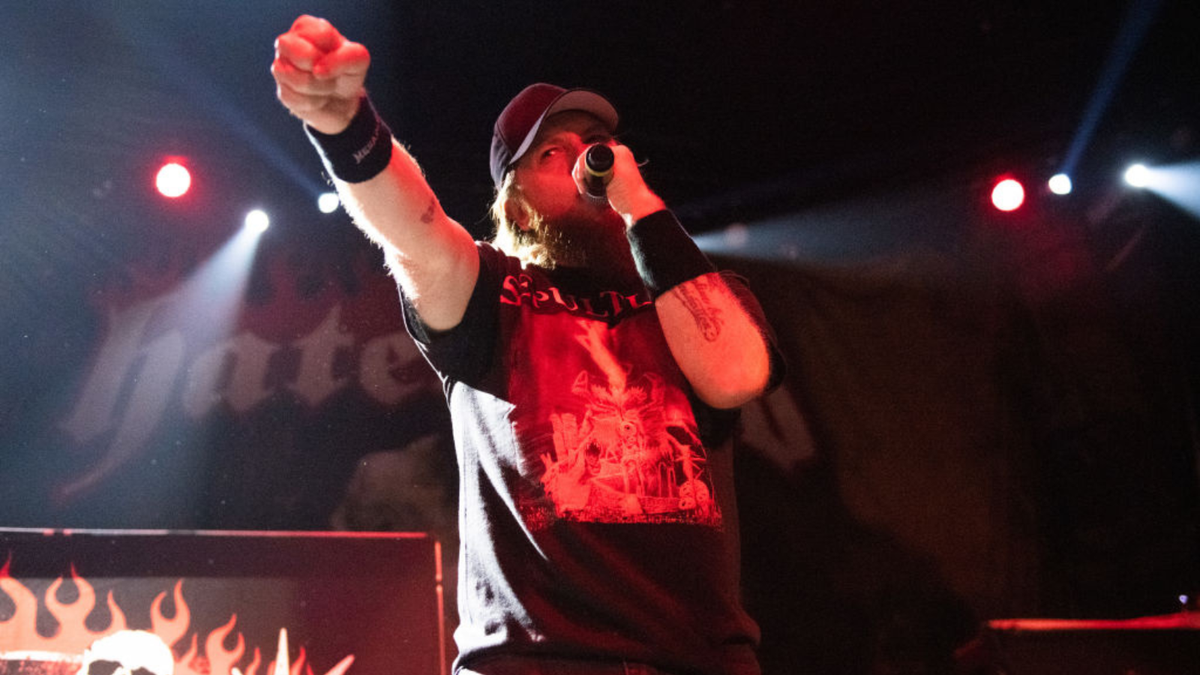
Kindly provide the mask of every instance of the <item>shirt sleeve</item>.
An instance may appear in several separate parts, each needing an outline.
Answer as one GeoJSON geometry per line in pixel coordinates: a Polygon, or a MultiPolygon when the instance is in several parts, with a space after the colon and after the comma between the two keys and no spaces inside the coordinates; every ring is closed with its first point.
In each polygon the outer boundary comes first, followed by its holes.
{"type": "Polygon", "coordinates": [[[434,330],[423,322],[401,287],[400,296],[405,327],[426,359],[443,380],[470,380],[481,376],[491,367],[498,328],[499,312],[498,298],[503,266],[502,254],[489,245],[477,242],[477,250],[480,257],[479,275],[463,317],[458,325],[448,330],[434,330]]]}

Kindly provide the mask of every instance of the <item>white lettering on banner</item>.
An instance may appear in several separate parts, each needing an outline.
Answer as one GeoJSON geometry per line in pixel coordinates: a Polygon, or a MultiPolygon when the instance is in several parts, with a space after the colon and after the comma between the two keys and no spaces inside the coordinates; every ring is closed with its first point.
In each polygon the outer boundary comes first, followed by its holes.
{"type": "MultiPolygon", "coordinates": [[[[154,340],[139,352],[143,359],[135,377],[133,391],[129,394],[127,408],[119,423],[116,434],[104,455],[85,475],[60,488],[57,498],[67,500],[96,484],[120,466],[140,454],[161,419],[183,359],[184,343],[179,331],[172,331],[154,340]]],[[[86,437],[96,437],[101,433],[78,427],[75,431],[86,437]]],[[[113,422],[105,418],[102,422],[106,428],[113,422]]]]}
{"type": "Polygon", "coordinates": [[[129,373],[143,350],[140,346],[149,320],[170,296],[163,296],[119,312],[111,309],[107,319],[108,333],[83,390],[75,410],[61,426],[80,445],[108,431],[115,422],[113,410],[129,373]]]}
{"type": "Polygon", "coordinates": [[[59,490],[60,498],[69,498],[98,483],[121,466],[142,454],[158,429],[173,395],[179,394],[183,414],[198,421],[221,405],[243,415],[284,389],[314,408],[356,381],[368,396],[384,405],[396,405],[426,389],[440,394],[439,384],[404,330],[370,338],[354,361],[357,338],[341,324],[342,305],[333,305],[319,325],[311,332],[286,345],[274,344],[246,330],[213,345],[188,345],[185,331],[173,327],[151,336],[152,320],[165,316],[179,294],[171,293],[108,314],[105,337],[74,408],[60,426],[78,446],[95,442],[111,432],[112,438],[88,472],[59,490]],[[285,349],[297,351],[299,364],[292,381],[271,382],[271,359],[285,349]]]}
{"type": "Polygon", "coordinates": [[[295,383],[289,383],[288,388],[313,408],[334,393],[348,385],[350,381],[347,375],[340,376],[334,370],[340,353],[349,352],[354,345],[354,337],[347,333],[340,323],[340,306],[335,306],[314,332],[296,342],[302,354],[299,372],[295,383]]]}
{"type": "Polygon", "coordinates": [[[234,412],[245,413],[269,397],[272,392],[265,386],[270,357],[279,351],[279,346],[268,342],[251,333],[242,333],[202,352],[191,364],[182,396],[184,411],[195,419],[201,418],[224,400],[234,412]],[[232,378],[225,384],[225,375],[231,370],[232,378]]]}

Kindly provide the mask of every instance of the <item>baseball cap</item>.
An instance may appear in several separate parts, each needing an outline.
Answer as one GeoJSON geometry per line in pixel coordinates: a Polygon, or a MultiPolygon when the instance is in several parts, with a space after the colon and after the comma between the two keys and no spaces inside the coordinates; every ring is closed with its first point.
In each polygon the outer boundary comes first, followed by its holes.
{"type": "Polygon", "coordinates": [[[490,171],[496,187],[500,186],[509,167],[519,160],[529,148],[545,119],[556,113],[569,110],[576,110],[590,113],[602,121],[614,133],[618,123],[618,115],[613,105],[598,93],[585,89],[567,89],[547,83],[537,83],[527,87],[511,100],[498,117],[494,127],[490,159],[490,171]]]}

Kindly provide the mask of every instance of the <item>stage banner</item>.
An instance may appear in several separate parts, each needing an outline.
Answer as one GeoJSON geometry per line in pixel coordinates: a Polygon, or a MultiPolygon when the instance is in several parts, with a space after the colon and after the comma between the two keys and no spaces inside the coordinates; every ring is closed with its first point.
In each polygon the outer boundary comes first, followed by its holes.
{"type": "Polygon", "coordinates": [[[281,245],[243,252],[236,237],[215,251],[183,241],[153,241],[124,267],[99,277],[85,292],[84,305],[62,310],[42,334],[32,332],[18,358],[29,367],[1,384],[10,400],[27,400],[4,428],[6,454],[0,476],[0,526],[150,529],[432,531],[448,537],[454,526],[454,464],[446,407],[440,384],[403,328],[396,285],[369,246],[281,245]]]}

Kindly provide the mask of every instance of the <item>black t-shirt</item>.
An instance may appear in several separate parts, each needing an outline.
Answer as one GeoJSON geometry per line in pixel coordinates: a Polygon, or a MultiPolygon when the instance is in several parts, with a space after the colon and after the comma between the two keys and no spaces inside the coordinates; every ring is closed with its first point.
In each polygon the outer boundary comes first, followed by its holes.
{"type": "Polygon", "coordinates": [[[732,479],[731,432],[737,413],[712,409],[698,401],[670,353],[648,294],[598,287],[576,271],[531,268],[481,242],[479,279],[461,324],[449,331],[432,336],[405,301],[406,323],[422,351],[442,379],[451,411],[460,477],[460,525],[458,667],[468,667],[497,654],[639,661],[682,672],[725,673],[723,663],[752,661],[759,630],[740,605],[737,518],[732,479]]]}

